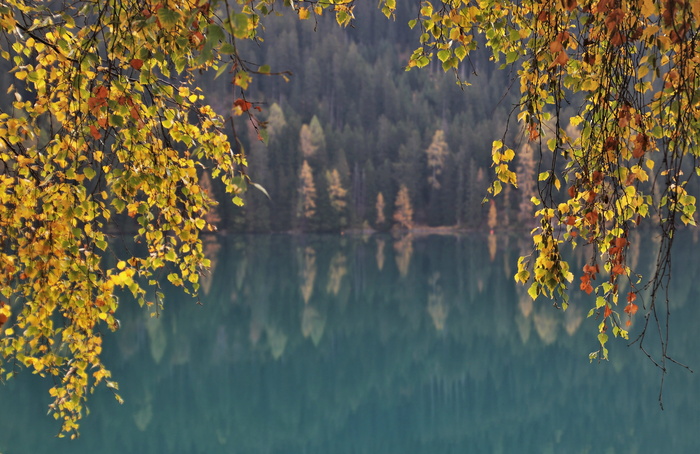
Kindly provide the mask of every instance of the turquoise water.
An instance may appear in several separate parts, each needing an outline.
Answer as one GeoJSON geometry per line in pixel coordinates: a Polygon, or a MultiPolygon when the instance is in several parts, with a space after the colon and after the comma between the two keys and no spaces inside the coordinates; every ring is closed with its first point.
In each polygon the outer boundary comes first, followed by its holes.
{"type": "MultiPolygon", "coordinates": [[[[78,441],[54,438],[59,426],[47,413],[49,384],[24,372],[0,389],[0,454],[123,453],[541,453],[615,452],[622,453],[695,452],[700,445],[696,431],[700,423],[700,384],[697,373],[670,366],[663,389],[664,412],[658,406],[661,374],[636,347],[612,341],[610,362],[589,364],[588,353],[596,348],[596,322],[585,317],[591,302],[578,294],[565,314],[540,299],[533,303],[512,279],[516,258],[528,245],[504,236],[427,236],[396,241],[389,237],[263,235],[209,238],[207,250],[215,265],[199,305],[171,290],[160,318],[152,318],[123,298],[121,309],[122,330],[107,337],[106,358],[126,402],[120,406],[107,389],[100,389],[89,402],[90,414],[83,421],[78,441]]],[[[678,360],[700,370],[698,315],[697,244],[687,234],[677,252],[674,280],[670,351],[678,360]]],[[[645,271],[655,254],[647,242],[629,255],[645,271]]]]}

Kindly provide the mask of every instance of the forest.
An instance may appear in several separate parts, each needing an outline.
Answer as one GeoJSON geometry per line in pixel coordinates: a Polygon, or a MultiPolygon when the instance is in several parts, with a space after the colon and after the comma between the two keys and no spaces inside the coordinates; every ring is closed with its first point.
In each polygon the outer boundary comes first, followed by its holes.
{"type": "MultiPolygon", "coordinates": [[[[271,63],[271,71],[285,74],[255,78],[245,99],[262,110],[267,126],[267,143],[260,142],[257,130],[245,115],[236,118],[235,128],[248,160],[248,174],[270,194],[250,188],[244,197],[245,207],[233,207],[223,189],[214,182],[214,193],[220,204],[209,220],[217,221],[220,230],[254,232],[301,231],[314,232],[336,232],[351,229],[372,229],[378,231],[400,228],[447,226],[468,229],[522,226],[534,222],[530,199],[535,193],[535,158],[514,121],[507,123],[520,95],[513,86],[514,73],[507,68],[500,71],[487,52],[479,52],[456,73],[443,71],[438,63],[421,71],[404,69],[417,41],[416,32],[405,25],[415,11],[410,3],[399,5],[395,21],[388,20],[372,5],[358,3],[352,28],[339,28],[332,17],[322,16],[301,21],[293,15],[267,18],[260,42],[242,42],[240,52],[249,61],[271,63]],[[508,140],[524,149],[518,164],[519,189],[507,188],[503,196],[483,204],[494,175],[491,169],[491,141],[505,133],[508,140]],[[468,82],[473,86],[460,86],[457,81],[468,82]]],[[[201,77],[207,100],[220,112],[230,111],[237,96],[227,78],[232,76],[207,74],[201,77]]]]}

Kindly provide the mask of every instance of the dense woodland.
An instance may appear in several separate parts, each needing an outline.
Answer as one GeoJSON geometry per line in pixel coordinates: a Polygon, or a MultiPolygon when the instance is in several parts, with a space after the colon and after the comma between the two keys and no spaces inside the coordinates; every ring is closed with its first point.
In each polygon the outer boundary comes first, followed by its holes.
{"type": "MultiPolygon", "coordinates": [[[[471,229],[513,226],[533,217],[527,202],[533,192],[535,168],[532,153],[524,153],[519,166],[520,188],[487,204],[482,203],[492,176],[491,167],[491,142],[508,130],[508,139],[517,146],[520,135],[514,118],[507,128],[508,117],[519,97],[510,69],[497,70],[497,64],[488,60],[488,52],[479,52],[456,76],[474,85],[460,88],[454,73],[444,73],[437,64],[427,70],[405,71],[405,65],[418,40],[416,31],[405,26],[415,5],[401,4],[395,21],[386,20],[373,5],[357,4],[355,24],[347,29],[339,28],[329,16],[300,21],[292,15],[267,18],[264,34],[258,43],[245,42],[240,51],[254,64],[269,63],[273,72],[290,71],[290,76],[258,76],[245,98],[263,111],[260,115],[267,120],[268,145],[259,142],[257,132],[244,116],[237,118],[236,132],[249,159],[249,175],[269,192],[270,198],[251,188],[245,196],[245,208],[231,206],[221,188],[214,191],[221,204],[214,215],[220,219],[219,228],[230,231],[337,231],[355,228],[370,228],[381,231],[396,227],[435,226],[454,226],[471,229]]],[[[241,93],[234,93],[226,75],[207,74],[203,83],[210,103],[221,112],[228,112],[241,93]]]]}

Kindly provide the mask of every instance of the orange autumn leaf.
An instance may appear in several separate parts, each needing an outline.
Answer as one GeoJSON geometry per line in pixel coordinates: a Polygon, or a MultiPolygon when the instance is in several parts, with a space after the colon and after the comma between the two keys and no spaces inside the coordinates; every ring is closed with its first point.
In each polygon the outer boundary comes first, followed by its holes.
{"type": "Polygon", "coordinates": [[[95,125],[90,125],[90,133],[95,140],[99,140],[102,136],[101,134],[95,125]]]}
{"type": "Polygon", "coordinates": [[[632,303],[628,303],[624,309],[624,312],[630,315],[631,316],[637,313],[638,307],[636,304],[632,303]]]}
{"type": "Polygon", "coordinates": [[[143,60],[135,58],[130,61],[130,65],[133,69],[138,70],[140,70],[143,65],[143,60]]]}
{"type": "Polygon", "coordinates": [[[234,100],[234,106],[238,107],[242,110],[240,111],[246,112],[252,107],[252,103],[249,102],[241,98],[234,100]]]}
{"type": "Polygon", "coordinates": [[[604,318],[608,318],[611,314],[612,316],[612,308],[610,305],[606,305],[604,312],[604,318]]]}
{"type": "Polygon", "coordinates": [[[625,268],[620,264],[616,264],[611,271],[612,274],[616,275],[620,275],[625,274],[625,268]]]}

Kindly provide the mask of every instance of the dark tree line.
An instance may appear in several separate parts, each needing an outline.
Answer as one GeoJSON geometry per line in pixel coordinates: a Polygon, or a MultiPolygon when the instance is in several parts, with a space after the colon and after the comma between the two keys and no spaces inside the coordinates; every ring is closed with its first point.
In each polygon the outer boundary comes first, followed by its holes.
{"type": "MultiPolygon", "coordinates": [[[[246,206],[241,209],[222,202],[220,228],[232,231],[338,231],[353,228],[390,229],[395,223],[396,200],[402,185],[408,189],[414,225],[486,228],[489,206],[481,204],[491,179],[491,139],[505,132],[508,115],[518,96],[517,89],[511,90],[512,73],[498,70],[483,52],[457,75],[475,86],[460,88],[453,73],[445,73],[439,68],[406,72],[404,66],[417,41],[415,32],[402,25],[412,12],[402,5],[395,22],[385,20],[372,6],[358,5],[356,26],[342,30],[325,17],[301,21],[290,15],[269,20],[261,43],[249,43],[241,50],[253,62],[271,63],[272,72],[289,71],[292,75],[259,77],[245,99],[263,108],[269,135],[267,146],[259,142],[256,131],[244,116],[237,119],[236,130],[248,155],[250,176],[268,191],[270,198],[252,188],[245,196],[246,206]],[[378,198],[383,200],[383,214],[378,209],[378,198]],[[438,135],[442,143],[433,143],[438,135]]],[[[205,81],[209,101],[225,112],[237,97],[223,77],[205,81]]],[[[521,199],[520,195],[497,199],[499,227],[515,222],[521,199]]],[[[516,128],[511,126],[509,139],[517,140],[516,128]]],[[[223,202],[223,192],[215,191],[223,202]]]]}

